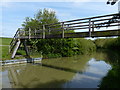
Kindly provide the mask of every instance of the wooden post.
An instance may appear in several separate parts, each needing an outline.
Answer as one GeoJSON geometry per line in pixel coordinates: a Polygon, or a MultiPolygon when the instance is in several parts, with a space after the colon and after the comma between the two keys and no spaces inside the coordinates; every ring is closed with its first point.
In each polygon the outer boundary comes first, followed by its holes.
{"type": "Polygon", "coordinates": [[[89,37],[91,37],[91,19],[89,19],[89,37]]]}
{"type": "Polygon", "coordinates": [[[35,30],[35,36],[36,34],[36,28],[35,30]]]}
{"type": "Polygon", "coordinates": [[[49,29],[48,28],[49,31],[49,35],[50,33],[50,27],[48,27],[49,29]]]}
{"type": "Polygon", "coordinates": [[[30,32],[31,30],[29,27],[29,40],[31,37],[30,38],[31,34],[30,32]]]}
{"type": "Polygon", "coordinates": [[[62,38],[64,38],[64,21],[62,24],[62,38]]]}
{"type": "Polygon", "coordinates": [[[26,44],[26,40],[24,40],[23,42],[22,40],[24,47],[25,51],[27,56],[29,56],[29,54],[28,49],[26,44]]]}
{"type": "Polygon", "coordinates": [[[68,24],[67,30],[69,30],[69,26],[68,24]]]}
{"type": "Polygon", "coordinates": [[[45,25],[43,25],[43,39],[45,39],[45,25]]]}
{"type": "Polygon", "coordinates": [[[94,20],[92,23],[92,32],[94,32],[94,20]]]}
{"type": "Polygon", "coordinates": [[[11,58],[14,58],[17,51],[19,47],[21,42],[20,43],[20,39],[16,39],[18,40],[15,44],[15,45],[11,58]]]}
{"type": "Polygon", "coordinates": [[[92,38],[94,38],[94,21],[92,21],[92,36],[93,34],[92,38]]]}

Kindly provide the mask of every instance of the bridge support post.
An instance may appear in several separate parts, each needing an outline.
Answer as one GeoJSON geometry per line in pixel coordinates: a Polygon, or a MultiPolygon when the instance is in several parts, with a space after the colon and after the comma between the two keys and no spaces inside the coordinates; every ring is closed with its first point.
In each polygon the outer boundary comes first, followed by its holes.
{"type": "Polygon", "coordinates": [[[62,24],[62,38],[64,38],[64,21],[62,24]]]}
{"type": "Polygon", "coordinates": [[[91,37],[91,19],[89,19],[89,37],[91,37]]]}
{"type": "Polygon", "coordinates": [[[93,34],[92,38],[94,38],[94,21],[92,21],[92,34],[93,34]]]}
{"type": "Polygon", "coordinates": [[[29,27],[29,38],[30,40],[31,32],[30,34],[31,29],[29,27]]]}
{"type": "Polygon", "coordinates": [[[43,39],[45,39],[45,25],[43,25],[43,39]]]}
{"type": "Polygon", "coordinates": [[[28,49],[26,44],[26,40],[24,40],[23,42],[22,40],[24,47],[25,51],[27,56],[29,56],[29,54],[28,49]]]}
{"type": "Polygon", "coordinates": [[[49,30],[48,33],[49,31],[49,35],[50,33],[50,26],[48,30],[49,30]]]}
{"type": "Polygon", "coordinates": [[[20,39],[17,39],[17,43],[16,41],[15,45],[11,58],[13,59],[14,58],[19,47],[21,42],[20,39]]]}

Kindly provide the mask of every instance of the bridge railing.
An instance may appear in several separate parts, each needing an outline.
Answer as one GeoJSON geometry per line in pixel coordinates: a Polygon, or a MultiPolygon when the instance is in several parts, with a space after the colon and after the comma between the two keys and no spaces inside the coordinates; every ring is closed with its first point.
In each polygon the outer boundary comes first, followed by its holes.
{"type": "Polygon", "coordinates": [[[66,33],[84,32],[88,32],[89,37],[91,37],[91,32],[98,31],[100,31],[101,27],[103,29],[101,30],[106,30],[106,27],[111,27],[115,29],[119,28],[117,27],[120,26],[120,13],[115,13],[117,14],[113,14],[107,15],[99,16],[88,18],[79,19],[67,21],[55,23],[52,24],[42,25],[40,29],[34,29],[34,30],[30,28],[29,29],[29,30],[20,29],[17,33],[19,33],[19,35],[17,34],[18,36],[15,35],[15,37],[20,38],[46,38],[46,36],[61,34],[61,37],[64,38],[66,33]]]}
{"type": "Polygon", "coordinates": [[[97,29],[103,28],[102,29],[105,27],[115,27],[120,25],[120,20],[117,19],[120,19],[120,14],[118,13],[116,14],[107,15],[94,17],[89,18],[79,19],[68,21],[58,23],[52,24],[50,24],[48,25],[51,31],[52,30],[63,31],[64,29],[64,33],[65,32],[69,31],[68,32],[71,30],[75,31],[75,30],[79,32],[89,32],[90,37],[91,36],[91,32],[93,32],[97,29]],[[61,26],[60,28],[57,26],[61,26]]]}
{"type": "Polygon", "coordinates": [[[20,32],[20,28],[19,27],[13,38],[10,44],[9,52],[11,52],[11,50],[12,50],[14,46],[17,41],[17,39],[18,39],[20,35],[19,36],[20,32]]]}

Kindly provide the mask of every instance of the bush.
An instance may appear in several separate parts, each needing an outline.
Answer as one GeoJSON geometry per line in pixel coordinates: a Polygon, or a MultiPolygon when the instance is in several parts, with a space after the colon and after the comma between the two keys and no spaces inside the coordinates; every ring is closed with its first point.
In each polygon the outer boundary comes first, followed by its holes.
{"type": "Polygon", "coordinates": [[[36,47],[37,50],[35,51],[42,52],[43,56],[46,57],[50,58],[53,57],[64,57],[71,56],[79,54],[85,54],[95,51],[96,48],[94,43],[90,40],[82,39],[76,39],[71,38],[67,39],[43,39],[37,40],[37,41],[35,45],[36,46],[32,45],[34,46],[32,47],[36,47]]]}
{"type": "Polygon", "coordinates": [[[83,54],[87,54],[96,50],[96,46],[93,42],[93,41],[85,39],[77,39],[77,46],[79,50],[79,53],[83,54]]]}

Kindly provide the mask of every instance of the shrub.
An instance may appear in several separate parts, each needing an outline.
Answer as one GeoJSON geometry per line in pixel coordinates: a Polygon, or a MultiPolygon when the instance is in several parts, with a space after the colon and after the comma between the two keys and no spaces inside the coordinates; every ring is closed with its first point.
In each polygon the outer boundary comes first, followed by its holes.
{"type": "Polygon", "coordinates": [[[88,53],[95,51],[96,48],[94,43],[90,40],[82,39],[76,39],[71,38],[67,39],[40,39],[36,44],[37,50],[38,52],[42,52],[45,57],[59,57],[63,56],[64,57],[71,56],[79,54],[83,54],[88,53]]]}

